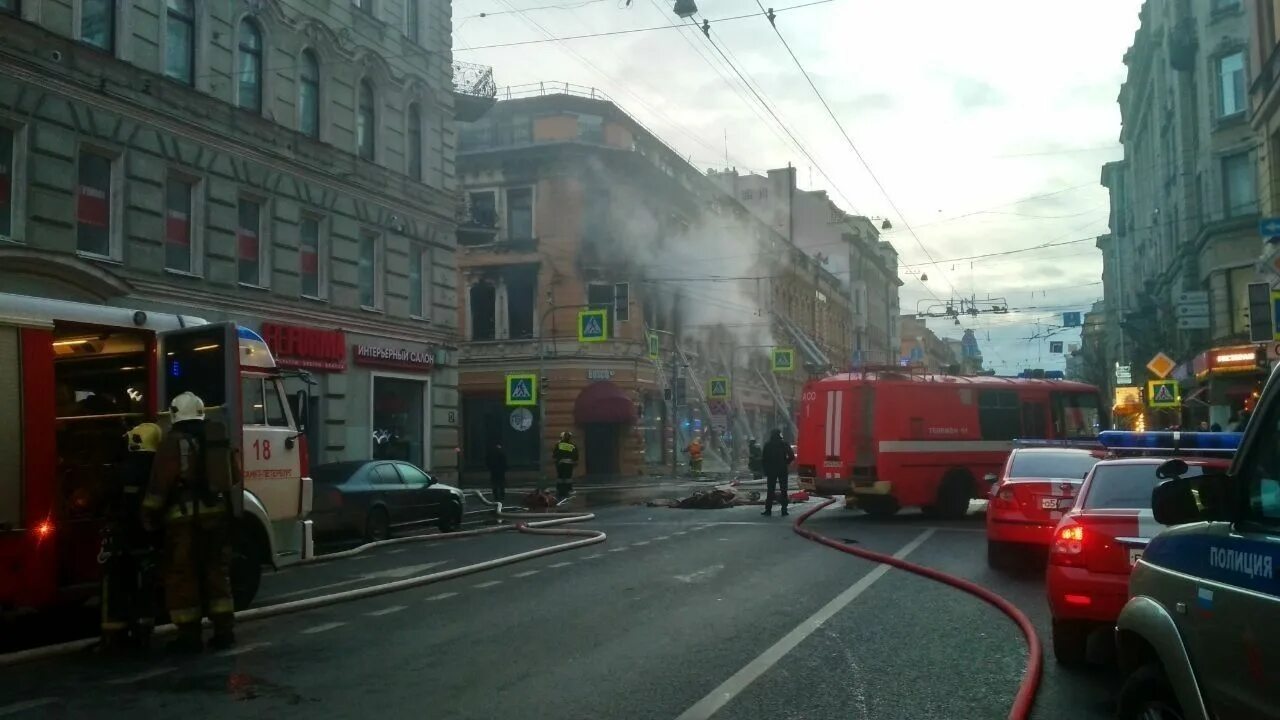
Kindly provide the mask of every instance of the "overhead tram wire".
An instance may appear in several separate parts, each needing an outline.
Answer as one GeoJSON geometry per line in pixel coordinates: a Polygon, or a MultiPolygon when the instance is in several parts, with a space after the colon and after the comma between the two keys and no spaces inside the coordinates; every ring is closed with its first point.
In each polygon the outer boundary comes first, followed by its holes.
{"type": "Polygon", "coordinates": [[[934,265],[938,273],[952,290],[953,297],[959,295],[954,285],[933,258],[908,221],[905,214],[899,209],[886,189],[869,165],[822,94],[777,27],[774,19],[777,15],[766,12],[760,0],[756,0],[758,6],[765,14],[771,27],[821,103],[860,162],[887,201],[890,207],[898,216],[904,226],[912,236],[920,248],[934,265]]]}

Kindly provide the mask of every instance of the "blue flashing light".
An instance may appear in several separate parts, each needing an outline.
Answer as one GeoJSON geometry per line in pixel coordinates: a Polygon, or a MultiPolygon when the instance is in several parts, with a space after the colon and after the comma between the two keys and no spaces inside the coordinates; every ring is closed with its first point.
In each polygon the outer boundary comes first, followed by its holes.
{"type": "Polygon", "coordinates": [[[170,370],[169,375],[172,377],[177,378],[182,376],[182,369],[179,360],[172,360],[170,363],[170,370]]]}
{"type": "Polygon", "coordinates": [[[1188,451],[1222,453],[1234,453],[1238,448],[1244,433],[1230,432],[1185,432],[1173,431],[1151,432],[1123,431],[1102,431],[1098,437],[1099,442],[1109,450],[1125,450],[1132,451],[1149,450],[1188,451]]]}

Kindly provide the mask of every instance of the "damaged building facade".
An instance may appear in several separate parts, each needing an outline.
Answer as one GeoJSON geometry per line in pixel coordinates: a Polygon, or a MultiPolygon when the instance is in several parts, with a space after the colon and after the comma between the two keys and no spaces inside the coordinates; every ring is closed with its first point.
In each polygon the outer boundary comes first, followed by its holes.
{"type": "Polygon", "coordinates": [[[459,125],[458,173],[464,201],[458,222],[459,324],[464,339],[460,377],[463,467],[483,473],[485,451],[494,441],[504,444],[514,479],[538,478],[552,472],[550,450],[561,431],[574,432],[584,455],[579,473],[593,477],[671,474],[689,440],[697,434],[709,445],[708,469],[720,468],[745,455],[746,439],[778,426],[789,434],[801,383],[813,375],[840,367],[852,340],[851,312],[840,279],[751,212],[598,91],[561,84],[511,90],[480,121],[459,125]],[[504,377],[517,372],[541,377],[541,407],[521,408],[506,405],[504,377]],[[579,343],[577,315],[587,309],[607,310],[607,341],[579,343]],[[773,372],[770,348],[794,349],[795,371],[773,372]],[[715,377],[729,381],[730,396],[722,401],[707,394],[715,377]],[[657,337],[657,359],[650,358],[649,334],[657,337]]]}

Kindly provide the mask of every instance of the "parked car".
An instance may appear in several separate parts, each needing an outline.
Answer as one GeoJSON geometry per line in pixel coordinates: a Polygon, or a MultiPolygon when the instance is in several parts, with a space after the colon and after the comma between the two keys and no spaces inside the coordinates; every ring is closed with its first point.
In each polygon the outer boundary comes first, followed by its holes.
{"type": "Polygon", "coordinates": [[[461,524],[464,504],[462,490],[439,482],[423,470],[408,462],[381,460],[364,460],[329,463],[313,467],[311,473],[314,484],[312,518],[316,536],[324,538],[361,537],[370,541],[389,539],[394,532],[434,524],[443,532],[455,531],[461,524]]]}
{"type": "Polygon", "coordinates": [[[1063,514],[1074,504],[1076,493],[1085,477],[1104,454],[1101,449],[1070,447],[1018,447],[1011,452],[1000,476],[990,474],[985,478],[992,484],[986,519],[988,565],[997,569],[1008,569],[1022,551],[1047,548],[1053,539],[1053,531],[1063,514]]]}

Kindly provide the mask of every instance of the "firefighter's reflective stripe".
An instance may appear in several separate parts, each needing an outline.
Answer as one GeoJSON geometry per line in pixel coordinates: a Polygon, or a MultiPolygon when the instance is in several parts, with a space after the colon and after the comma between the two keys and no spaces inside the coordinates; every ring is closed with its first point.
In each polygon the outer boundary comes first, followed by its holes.
{"type": "Polygon", "coordinates": [[[209,615],[229,614],[234,612],[234,601],[230,598],[219,598],[209,600],[209,615]]]}
{"type": "MultiPolygon", "coordinates": [[[[557,444],[557,450],[567,453],[572,453],[576,451],[576,446],[571,443],[562,442],[557,444]]],[[[561,463],[572,463],[575,461],[570,457],[562,457],[557,461],[561,463]]]]}
{"type": "Polygon", "coordinates": [[[172,620],[175,624],[182,624],[195,623],[200,621],[202,617],[202,609],[197,605],[196,607],[187,607],[174,609],[170,609],[169,613],[172,620]]]}

